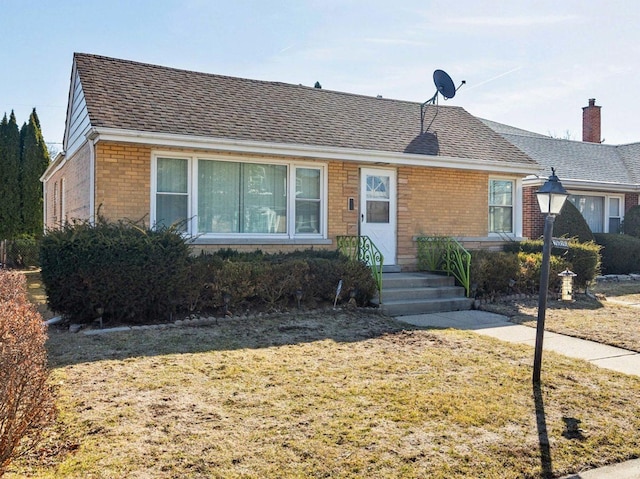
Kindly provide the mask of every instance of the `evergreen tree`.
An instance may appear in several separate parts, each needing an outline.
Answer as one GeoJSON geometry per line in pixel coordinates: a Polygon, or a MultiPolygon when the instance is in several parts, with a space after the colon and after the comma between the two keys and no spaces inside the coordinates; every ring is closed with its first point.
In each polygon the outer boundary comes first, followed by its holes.
{"type": "Polygon", "coordinates": [[[8,121],[6,112],[0,124],[0,239],[12,238],[20,231],[20,193],[19,180],[20,158],[20,135],[14,112],[12,111],[8,121]]]}
{"type": "Polygon", "coordinates": [[[40,178],[49,164],[49,157],[48,150],[42,135],[38,118],[34,107],[27,124],[23,125],[20,135],[22,141],[21,148],[20,188],[21,210],[21,232],[38,237],[43,233],[43,193],[40,178]]]}

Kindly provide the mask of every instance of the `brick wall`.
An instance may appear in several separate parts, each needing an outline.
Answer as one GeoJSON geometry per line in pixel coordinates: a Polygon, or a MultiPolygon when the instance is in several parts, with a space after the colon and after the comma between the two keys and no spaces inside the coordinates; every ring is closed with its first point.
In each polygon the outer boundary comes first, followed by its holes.
{"type": "Polygon", "coordinates": [[[54,228],[63,222],[75,219],[90,219],[90,146],[87,142],[69,158],[60,169],[50,176],[46,183],[46,208],[44,222],[46,228],[54,228]]]}
{"type": "Polygon", "coordinates": [[[151,147],[142,145],[129,145],[107,142],[99,142],[96,146],[96,175],[95,204],[101,215],[110,220],[124,219],[139,220],[144,218],[146,223],[149,224],[150,200],[151,147]]]}
{"type": "MultiPolygon", "coordinates": [[[[399,167],[397,171],[397,192],[398,264],[410,267],[415,264],[416,248],[414,237],[422,235],[446,235],[464,237],[486,237],[488,233],[488,173],[437,168],[399,167]]],[[[96,145],[95,204],[105,218],[112,220],[125,218],[136,220],[143,218],[148,222],[150,211],[151,165],[152,146],[143,145],[131,145],[108,142],[100,142],[96,145]]],[[[313,244],[314,248],[335,248],[335,237],[339,235],[357,235],[359,225],[360,175],[360,164],[332,161],[328,163],[328,237],[331,242],[324,244],[313,244]],[[354,198],[354,209],[349,211],[349,198],[354,198]]],[[[195,245],[196,250],[213,250],[226,247],[242,250],[251,251],[257,248],[270,252],[309,248],[312,243],[297,242],[290,245],[254,243],[233,244],[195,245]]],[[[182,149],[165,149],[176,153],[197,154],[193,151],[182,149]]],[[[247,154],[248,160],[255,158],[247,154]]]]}
{"type": "Polygon", "coordinates": [[[537,186],[533,187],[523,187],[523,236],[532,239],[536,239],[542,236],[544,232],[544,224],[545,220],[544,215],[540,212],[540,208],[535,193],[540,187],[537,186]]]}
{"type": "Polygon", "coordinates": [[[426,235],[473,236],[486,237],[488,233],[488,173],[442,169],[436,168],[399,167],[398,175],[398,264],[409,267],[415,264],[416,250],[415,236],[426,235]]]}
{"type": "Polygon", "coordinates": [[[625,196],[625,213],[631,208],[640,204],[640,195],[636,193],[626,193],[625,196]]]}

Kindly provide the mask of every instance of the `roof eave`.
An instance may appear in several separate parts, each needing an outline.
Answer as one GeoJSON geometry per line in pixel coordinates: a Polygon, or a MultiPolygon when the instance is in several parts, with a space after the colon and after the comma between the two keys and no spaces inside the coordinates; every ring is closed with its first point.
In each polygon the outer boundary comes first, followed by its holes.
{"type": "Polygon", "coordinates": [[[541,169],[537,164],[516,163],[510,164],[504,162],[445,156],[403,153],[374,150],[321,146],[301,144],[277,143],[210,137],[151,132],[101,127],[93,127],[87,134],[87,138],[95,143],[99,141],[107,141],[142,144],[148,144],[161,147],[170,147],[214,150],[237,153],[251,153],[275,156],[296,157],[327,160],[351,161],[365,163],[412,166],[427,166],[454,169],[473,170],[528,175],[540,173],[541,169]]]}
{"type": "MultiPolygon", "coordinates": [[[[560,178],[562,185],[567,189],[595,191],[622,193],[629,192],[640,192],[640,184],[613,182],[607,182],[568,178],[560,178]]],[[[547,180],[546,177],[534,176],[526,177],[523,181],[523,186],[537,186],[541,185],[547,180]]]]}

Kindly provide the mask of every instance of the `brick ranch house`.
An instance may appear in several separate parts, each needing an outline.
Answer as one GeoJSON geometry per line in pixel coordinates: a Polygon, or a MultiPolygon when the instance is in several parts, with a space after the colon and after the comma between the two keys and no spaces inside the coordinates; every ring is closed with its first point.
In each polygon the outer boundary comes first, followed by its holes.
{"type": "MultiPolygon", "coordinates": [[[[569,199],[580,211],[593,232],[615,233],[619,232],[627,210],[639,204],[640,182],[640,143],[621,145],[613,145],[603,144],[601,138],[601,107],[595,104],[595,99],[589,99],[587,107],[583,107],[583,136],[582,141],[555,138],[483,119],[484,123],[536,161],[545,171],[549,171],[551,167],[555,167],[560,180],[570,194],[569,199]]],[[[532,176],[523,179],[523,235],[535,239],[543,234],[544,219],[539,210],[535,193],[546,179],[532,176]]]]}
{"type": "Polygon", "coordinates": [[[409,270],[416,265],[416,237],[423,235],[448,235],[475,249],[523,235],[522,178],[542,171],[532,159],[461,107],[427,105],[422,131],[420,103],[365,96],[283,83],[260,81],[194,72],[95,55],[74,54],[63,147],[43,176],[47,229],[74,218],[91,220],[99,213],[109,220],[144,218],[148,225],[169,224],[181,221],[186,234],[191,235],[195,250],[226,248],[271,251],[317,248],[335,249],[337,235],[368,235],[383,252],[386,264],[409,270]]]}

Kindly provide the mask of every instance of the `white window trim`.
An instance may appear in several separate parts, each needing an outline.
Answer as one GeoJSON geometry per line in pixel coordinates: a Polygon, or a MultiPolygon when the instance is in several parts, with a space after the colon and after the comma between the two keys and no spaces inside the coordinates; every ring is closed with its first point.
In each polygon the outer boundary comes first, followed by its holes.
{"type": "Polygon", "coordinates": [[[603,223],[604,229],[603,233],[609,233],[609,223],[611,218],[609,214],[610,200],[613,198],[619,199],[620,217],[621,225],[624,220],[625,206],[625,194],[615,194],[600,192],[573,190],[569,190],[569,194],[573,196],[587,196],[604,198],[603,212],[604,214],[603,223]]]}
{"type": "Polygon", "coordinates": [[[305,239],[313,240],[320,239],[325,241],[328,237],[328,167],[326,163],[274,159],[266,158],[251,158],[233,155],[186,155],[170,151],[156,151],[152,152],[151,181],[150,221],[153,227],[156,223],[157,167],[158,158],[188,159],[188,211],[187,234],[198,239],[198,243],[204,243],[208,240],[229,240],[229,242],[245,242],[250,239],[268,242],[287,241],[305,239]],[[198,160],[208,160],[271,165],[283,165],[287,167],[287,233],[198,233],[198,187],[196,179],[198,178],[198,160]],[[297,168],[310,168],[320,170],[321,178],[320,207],[321,223],[321,231],[317,233],[295,233],[295,176],[297,168]]]}
{"type": "Polygon", "coordinates": [[[169,152],[160,152],[153,155],[151,165],[151,188],[150,209],[150,226],[155,229],[157,221],[156,212],[157,184],[157,162],[158,158],[162,158],[187,160],[187,195],[188,199],[187,204],[187,218],[190,218],[187,222],[187,235],[191,235],[192,212],[192,207],[190,199],[192,194],[191,188],[192,178],[192,159],[190,156],[186,156],[169,152]]]}
{"type": "Polygon", "coordinates": [[[522,237],[523,231],[522,208],[522,198],[523,192],[522,183],[522,179],[517,179],[512,177],[500,176],[489,176],[487,184],[487,225],[488,237],[495,238],[505,237],[512,238],[517,238],[522,237]],[[489,202],[490,196],[490,188],[491,182],[496,180],[501,181],[509,181],[513,183],[512,198],[512,222],[513,232],[490,232],[490,222],[489,211],[491,206],[489,202]]]}

